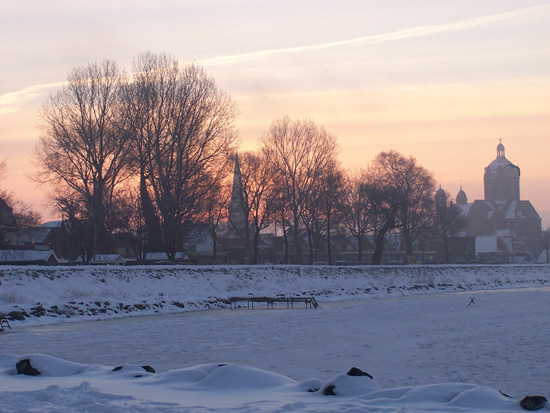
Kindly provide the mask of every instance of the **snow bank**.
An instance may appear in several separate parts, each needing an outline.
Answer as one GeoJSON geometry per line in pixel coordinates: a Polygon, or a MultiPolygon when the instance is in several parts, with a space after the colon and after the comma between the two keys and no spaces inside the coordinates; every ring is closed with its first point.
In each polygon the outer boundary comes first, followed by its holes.
{"type": "MultiPolygon", "coordinates": [[[[341,374],[324,384],[321,389],[312,389],[307,385],[311,380],[300,383],[289,378],[272,372],[246,366],[219,364],[200,365],[195,367],[156,374],[142,374],[137,370],[129,374],[120,374],[123,370],[105,366],[78,365],[71,369],[73,363],[50,356],[37,354],[18,358],[25,359],[32,358],[32,362],[57,372],[63,372],[72,377],[48,377],[48,388],[35,388],[35,381],[45,380],[39,376],[13,376],[12,369],[0,371],[0,381],[5,391],[0,392],[2,399],[2,411],[74,412],[79,411],[99,412],[110,411],[149,412],[216,411],[263,412],[303,411],[327,412],[360,411],[422,412],[427,411],[464,412],[508,412],[521,411],[519,400],[510,398],[491,388],[471,384],[455,383],[386,389],[381,389],[369,376],[341,374]],[[329,384],[337,389],[338,393],[328,395],[321,390],[329,384]]],[[[3,370],[8,366],[5,359],[0,364],[3,370]]]]}
{"type": "Polygon", "coordinates": [[[40,324],[69,319],[116,317],[136,313],[145,314],[177,312],[225,307],[229,307],[229,296],[315,296],[319,302],[346,299],[432,293],[442,291],[469,291],[507,287],[522,287],[548,285],[550,281],[550,265],[458,266],[381,266],[339,267],[317,266],[281,266],[143,266],[133,267],[91,266],[27,267],[5,266],[0,273],[0,312],[5,313],[12,322],[22,321],[40,324]]]}

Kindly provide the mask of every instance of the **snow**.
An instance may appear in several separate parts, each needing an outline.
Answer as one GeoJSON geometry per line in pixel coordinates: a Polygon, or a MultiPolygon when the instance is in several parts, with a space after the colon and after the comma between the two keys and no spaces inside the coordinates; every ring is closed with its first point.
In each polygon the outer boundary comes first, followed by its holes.
{"type": "Polygon", "coordinates": [[[0,311],[6,313],[19,309],[29,312],[40,304],[45,312],[10,322],[13,327],[0,334],[0,411],[63,412],[183,412],[284,412],[288,411],[331,412],[381,411],[386,412],[487,412],[522,411],[518,401],[527,394],[545,394],[550,386],[546,362],[550,357],[550,332],[546,325],[550,302],[550,266],[496,266],[297,267],[289,266],[255,267],[4,267],[0,277],[0,311]],[[314,295],[321,306],[316,309],[278,307],[229,310],[226,297],[248,295],[314,295]],[[38,376],[15,375],[16,362],[26,358],[43,373],[38,376]],[[345,373],[354,366],[373,376],[350,376],[345,373]],[[57,312],[66,305],[75,307],[71,312],[57,312]],[[142,366],[152,366],[157,373],[147,372],[142,366]],[[335,395],[322,395],[329,386],[335,395]]]}
{"type": "Polygon", "coordinates": [[[0,262],[22,262],[43,261],[47,261],[51,255],[56,255],[50,250],[0,250],[0,262]]]}

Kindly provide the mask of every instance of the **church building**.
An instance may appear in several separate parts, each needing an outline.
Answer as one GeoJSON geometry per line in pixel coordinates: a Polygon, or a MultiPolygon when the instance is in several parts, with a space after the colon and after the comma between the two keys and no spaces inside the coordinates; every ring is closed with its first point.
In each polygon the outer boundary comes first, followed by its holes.
{"type": "Polygon", "coordinates": [[[535,260],[541,252],[541,218],[529,200],[520,200],[520,178],[521,172],[519,167],[506,158],[504,146],[501,141],[497,147],[497,157],[485,168],[484,179],[484,200],[479,200],[469,203],[465,192],[461,188],[456,197],[456,203],[466,217],[465,236],[470,237],[475,237],[475,245],[476,255],[481,261],[508,262],[522,262],[535,260]]]}

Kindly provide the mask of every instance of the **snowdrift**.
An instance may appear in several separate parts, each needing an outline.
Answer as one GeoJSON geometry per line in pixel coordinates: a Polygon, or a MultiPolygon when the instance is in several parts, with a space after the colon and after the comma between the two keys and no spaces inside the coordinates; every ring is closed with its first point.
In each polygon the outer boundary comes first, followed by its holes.
{"type": "Polygon", "coordinates": [[[354,368],[325,382],[315,379],[298,382],[282,375],[252,367],[228,364],[208,364],[156,374],[145,370],[136,364],[115,367],[101,366],[86,366],[46,355],[34,354],[20,357],[13,355],[0,357],[0,380],[6,387],[17,387],[18,391],[2,391],[2,411],[21,411],[27,408],[40,412],[105,411],[168,412],[195,411],[207,412],[222,411],[257,412],[308,411],[322,412],[369,411],[509,412],[522,411],[520,401],[509,397],[492,388],[462,383],[455,383],[382,389],[369,374],[349,374],[360,369],[354,368]],[[42,374],[47,377],[17,375],[14,366],[15,361],[28,360],[35,366],[40,366],[48,371],[42,374]],[[44,389],[33,389],[36,381],[49,380],[50,385],[44,389]],[[326,388],[333,388],[331,393],[326,392],[326,388]]]}
{"type": "Polygon", "coordinates": [[[46,267],[3,267],[0,273],[0,310],[13,322],[22,321],[40,324],[69,319],[118,317],[134,313],[146,314],[180,312],[213,308],[229,308],[228,298],[232,296],[314,296],[320,302],[356,298],[380,297],[398,295],[423,294],[444,291],[469,291],[510,287],[547,286],[550,282],[550,265],[456,266],[364,266],[352,267],[303,266],[149,266],[127,267],[104,266],[46,267]]]}

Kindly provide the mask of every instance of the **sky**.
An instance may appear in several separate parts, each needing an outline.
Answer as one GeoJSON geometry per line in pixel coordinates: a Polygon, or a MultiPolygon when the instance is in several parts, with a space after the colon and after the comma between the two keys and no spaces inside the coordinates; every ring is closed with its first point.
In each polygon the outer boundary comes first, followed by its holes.
{"type": "Polygon", "coordinates": [[[45,218],[51,217],[43,190],[27,178],[35,169],[31,152],[39,137],[40,109],[49,93],[60,87],[73,68],[108,59],[114,60],[124,69],[130,71],[132,60],[145,51],[170,54],[183,63],[198,63],[235,100],[241,112],[237,122],[242,150],[254,150],[274,119],[287,115],[293,118],[310,118],[339,138],[341,164],[350,171],[366,166],[380,151],[393,149],[416,158],[420,164],[431,171],[439,184],[454,196],[462,186],[470,201],[483,198],[483,170],[496,156],[496,148],[501,138],[509,160],[521,168],[521,198],[530,200],[543,219],[543,230],[550,225],[550,183],[547,159],[550,148],[550,1],[524,0],[467,0],[456,2],[433,0],[404,1],[346,0],[235,0],[103,1],[29,1],[0,3],[0,160],[8,159],[8,175],[1,185],[42,213],[45,218]]]}

